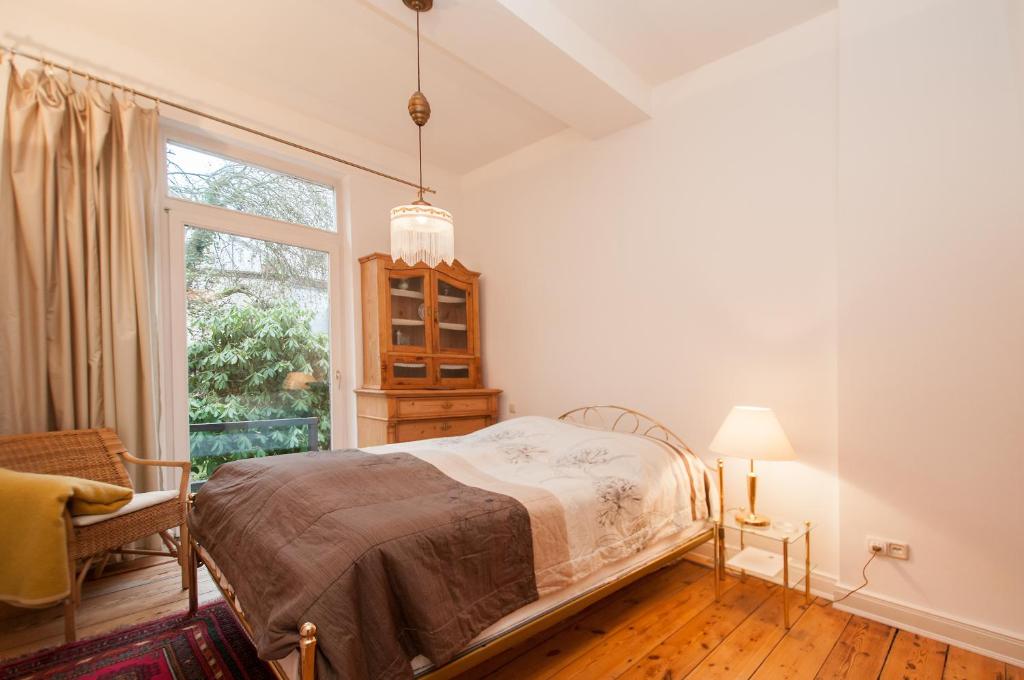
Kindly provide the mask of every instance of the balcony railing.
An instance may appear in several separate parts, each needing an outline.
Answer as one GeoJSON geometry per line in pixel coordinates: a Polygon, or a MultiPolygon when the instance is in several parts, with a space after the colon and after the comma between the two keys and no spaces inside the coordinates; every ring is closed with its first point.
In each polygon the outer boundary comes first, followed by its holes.
{"type": "MultiPolygon", "coordinates": [[[[305,427],[308,434],[308,451],[314,452],[319,450],[319,438],[318,433],[319,417],[298,417],[277,419],[189,424],[190,434],[200,432],[223,433],[230,433],[267,430],[285,427],[305,427]]],[[[215,456],[220,454],[201,452],[193,450],[191,456],[193,460],[215,456]]],[[[191,481],[190,487],[191,491],[195,492],[205,483],[205,479],[191,481]]]]}
{"type": "Polygon", "coordinates": [[[278,419],[191,424],[189,428],[190,433],[199,432],[235,432],[255,430],[264,430],[282,427],[288,427],[303,426],[307,428],[309,446],[308,451],[319,451],[318,436],[319,417],[299,417],[278,419]]]}

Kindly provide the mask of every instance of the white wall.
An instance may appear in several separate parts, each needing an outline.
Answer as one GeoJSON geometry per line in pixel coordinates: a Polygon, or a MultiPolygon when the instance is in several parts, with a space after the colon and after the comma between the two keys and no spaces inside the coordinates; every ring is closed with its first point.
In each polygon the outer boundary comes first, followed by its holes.
{"type": "Polygon", "coordinates": [[[1015,0],[925,0],[895,3],[890,0],[852,0],[841,3],[840,82],[839,392],[841,577],[846,584],[858,584],[866,534],[909,541],[910,562],[882,561],[872,566],[869,593],[1024,639],[1024,506],[1020,500],[1024,484],[1024,129],[1022,125],[1019,3],[1015,0]]]}
{"type": "MultiPolygon", "coordinates": [[[[563,133],[466,176],[456,250],[467,265],[482,271],[484,365],[488,384],[506,390],[504,405],[516,403],[519,413],[554,415],[588,403],[617,403],[637,408],[668,424],[708,461],[707,446],[730,407],[741,402],[774,406],[800,455],[799,463],[763,464],[760,503],[764,511],[820,523],[815,552],[825,573],[836,573],[834,168],[835,164],[835,12],[662,87],[657,93],[654,119],[593,143],[563,133]]],[[[729,461],[729,504],[744,503],[743,461],[729,461]]]]}
{"type": "MultiPolygon", "coordinates": [[[[764,465],[764,511],[821,522],[816,542],[824,573],[838,575],[840,588],[859,585],[868,534],[910,543],[910,561],[876,560],[869,587],[846,604],[1010,659],[1024,657],[1024,584],[1018,558],[1023,553],[1024,405],[1024,11],[1016,0],[848,0],[834,12],[660,88],[654,120],[593,143],[561,134],[466,176],[459,255],[483,272],[485,369],[489,384],[503,388],[520,413],[552,414],[585,403],[622,402],[662,418],[702,453],[729,405],[751,402],[774,406],[800,454],[800,463],[764,465]]],[[[730,504],[743,498],[741,465],[730,466],[730,504]]]]}

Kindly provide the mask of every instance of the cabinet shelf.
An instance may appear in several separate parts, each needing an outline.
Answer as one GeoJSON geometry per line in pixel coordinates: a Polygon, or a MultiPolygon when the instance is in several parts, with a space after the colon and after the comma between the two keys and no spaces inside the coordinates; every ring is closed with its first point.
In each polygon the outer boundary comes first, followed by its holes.
{"type": "Polygon", "coordinates": [[[444,322],[439,322],[439,327],[444,330],[463,331],[467,331],[467,324],[452,323],[444,322]]]}
{"type": "MultiPolygon", "coordinates": [[[[466,298],[454,296],[443,295],[439,294],[437,297],[438,302],[442,303],[455,304],[466,304],[466,298]]],[[[422,298],[422,295],[418,296],[422,298]]]]}
{"type": "Polygon", "coordinates": [[[418,291],[405,289],[391,288],[390,291],[392,296],[399,297],[403,297],[417,299],[424,299],[424,294],[418,291]]]}
{"type": "Polygon", "coordinates": [[[392,318],[391,321],[392,325],[397,326],[424,326],[424,320],[408,319],[404,319],[392,318]]]}

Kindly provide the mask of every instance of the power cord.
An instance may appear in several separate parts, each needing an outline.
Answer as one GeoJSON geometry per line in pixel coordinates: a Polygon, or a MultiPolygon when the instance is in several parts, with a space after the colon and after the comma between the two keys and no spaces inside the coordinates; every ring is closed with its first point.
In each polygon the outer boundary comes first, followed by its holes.
{"type": "Polygon", "coordinates": [[[868,585],[869,581],[867,575],[867,568],[878,555],[882,553],[881,549],[876,547],[873,550],[869,558],[862,567],[862,575],[863,583],[854,589],[851,590],[841,597],[825,604],[819,604],[820,607],[826,608],[841,602],[862,589],[868,585]]]}

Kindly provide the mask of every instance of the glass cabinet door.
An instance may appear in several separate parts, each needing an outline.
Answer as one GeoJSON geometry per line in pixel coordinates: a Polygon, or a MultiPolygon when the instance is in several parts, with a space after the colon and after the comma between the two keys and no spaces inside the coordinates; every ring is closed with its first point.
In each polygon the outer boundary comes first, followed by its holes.
{"type": "Polygon", "coordinates": [[[430,318],[430,311],[425,295],[428,289],[428,277],[426,272],[421,270],[390,272],[388,280],[390,343],[392,351],[428,352],[429,346],[429,335],[427,331],[430,318]]]}
{"type": "Polygon", "coordinates": [[[471,285],[446,276],[438,272],[436,276],[436,305],[434,317],[437,351],[445,353],[462,354],[473,353],[471,319],[471,285]]]}

